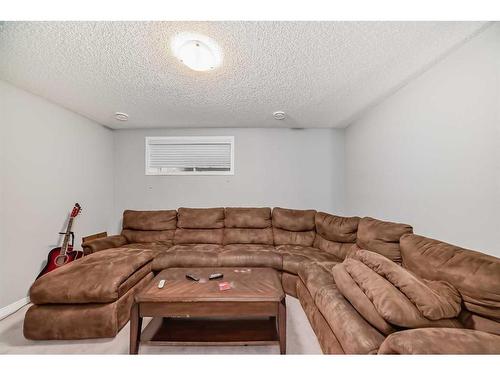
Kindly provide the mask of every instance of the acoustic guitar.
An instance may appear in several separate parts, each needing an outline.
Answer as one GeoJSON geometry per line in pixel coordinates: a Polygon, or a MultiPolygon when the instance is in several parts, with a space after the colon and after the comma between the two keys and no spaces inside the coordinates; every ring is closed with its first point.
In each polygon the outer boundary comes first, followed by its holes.
{"type": "Polygon", "coordinates": [[[49,253],[47,259],[47,263],[43,269],[37,277],[37,279],[49,272],[75,260],[80,258],[84,255],[82,251],[73,251],[73,245],[69,243],[70,238],[73,234],[71,230],[73,225],[74,219],[80,214],[81,210],[81,206],[76,202],[70,214],[70,215],[66,231],[60,234],[64,234],[64,237],[62,246],[52,249],[49,253]]]}

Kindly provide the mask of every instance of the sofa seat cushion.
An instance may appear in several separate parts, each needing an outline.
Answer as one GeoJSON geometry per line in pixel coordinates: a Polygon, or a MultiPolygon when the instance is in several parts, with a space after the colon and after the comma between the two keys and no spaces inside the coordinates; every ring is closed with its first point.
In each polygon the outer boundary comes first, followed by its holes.
{"type": "MultiPolygon", "coordinates": [[[[318,291],[325,287],[331,287],[334,283],[333,274],[332,276],[331,268],[329,268],[323,264],[316,262],[311,262],[307,261],[300,264],[298,272],[298,276],[306,287],[313,299],[315,297],[318,291]]],[[[331,266],[338,263],[325,263],[331,266]]]]}
{"type": "Polygon", "coordinates": [[[47,274],[35,281],[30,290],[30,298],[32,303],[37,304],[106,303],[115,301],[141,280],[141,275],[145,276],[150,271],[150,263],[154,257],[154,251],[147,249],[114,248],[105,250],[89,255],[70,263],[47,274]],[[137,271],[141,274],[134,276],[137,271]],[[132,282],[128,281],[130,277],[132,282]]]}
{"type": "Polygon", "coordinates": [[[235,244],[224,246],[222,250],[219,254],[219,266],[226,267],[270,267],[281,270],[282,264],[282,258],[272,245],[235,244]]]}
{"type": "Polygon", "coordinates": [[[465,329],[447,328],[420,328],[393,333],[384,341],[379,350],[378,354],[446,354],[451,355],[464,354],[468,355],[477,354],[500,354],[500,336],[484,332],[465,329]]]}
{"type": "Polygon", "coordinates": [[[167,250],[167,251],[160,254],[153,260],[152,267],[153,271],[160,271],[167,268],[176,267],[214,267],[218,266],[218,256],[222,249],[223,246],[211,244],[192,244],[190,245],[176,245],[167,250]]]}
{"type": "Polygon", "coordinates": [[[215,244],[211,244],[210,243],[206,244],[197,244],[179,245],[175,245],[169,248],[167,252],[171,254],[173,253],[192,252],[216,252],[216,253],[220,252],[223,248],[223,246],[215,244]]]}
{"type": "Polygon", "coordinates": [[[123,248],[140,249],[148,249],[153,251],[155,255],[156,256],[161,253],[165,252],[172,247],[172,244],[167,244],[161,243],[151,242],[149,243],[132,243],[122,246],[123,248]]]}
{"type": "Polygon", "coordinates": [[[298,274],[300,264],[305,261],[322,262],[328,261],[335,262],[341,262],[341,260],[335,256],[313,247],[300,246],[294,245],[281,245],[276,247],[277,251],[282,255],[282,270],[294,274],[298,274]]]}
{"type": "Polygon", "coordinates": [[[482,331],[495,334],[500,336],[500,321],[486,318],[482,316],[473,313],[463,308],[459,316],[460,321],[466,329],[470,329],[482,331]]]}

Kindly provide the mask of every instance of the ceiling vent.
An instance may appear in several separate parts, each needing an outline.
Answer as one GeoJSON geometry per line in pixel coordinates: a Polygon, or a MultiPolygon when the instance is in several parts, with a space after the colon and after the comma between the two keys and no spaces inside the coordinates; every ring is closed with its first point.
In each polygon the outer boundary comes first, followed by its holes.
{"type": "Polygon", "coordinates": [[[119,121],[127,121],[129,119],[129,115],[125,113],[120,112],[116,112],[115,115],[115,119],[119,121]]]}
{"type": "Polygon", "coordinates": [[[286,116],[285,112],[281,111],[277,111],[273,113],[273,115],[274,119],[279,120],[283,120],[287,117],[286,116]]]}

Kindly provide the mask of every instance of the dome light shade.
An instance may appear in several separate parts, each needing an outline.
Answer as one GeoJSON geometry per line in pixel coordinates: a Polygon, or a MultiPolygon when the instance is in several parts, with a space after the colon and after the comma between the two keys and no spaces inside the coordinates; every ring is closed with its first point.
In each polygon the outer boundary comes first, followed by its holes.
{"type": "Polygon", "coordinates": [[[217,68],[222,63],[222,55],[219,47],[214,40],[204,35],[189,33],[182,33],[175,36],[172,41],[172,50],[175,57],[186,66],[195,71],[208,71],[217,68]]]}

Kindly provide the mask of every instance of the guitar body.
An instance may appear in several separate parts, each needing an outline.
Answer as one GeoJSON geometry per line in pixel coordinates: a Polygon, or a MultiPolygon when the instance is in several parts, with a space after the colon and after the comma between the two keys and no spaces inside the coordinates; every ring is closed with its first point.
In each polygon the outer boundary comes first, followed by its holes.
{"type": "Polygon", "coordinates": [[[69,243],[70,235],[74,240],[74,235],[71,231],[73,223],[75,217],[79,215],[81,211],[81,206],[76,202],[69,216],[69,220],[67,226],[66,232],[61,233],[59,234],[64,234],[64,237],[62,246],[52,249],[49,253],[47,259],[47,263],[43,269],[37,277],[37,279],[51,271],[71,262],[84,256],[84,253],[81,251],[73,251],[73,241],[71,244],[69,243]]]}
{"type": "Polygon", "coordinates": [[[68,248],[65,254],[62,253],[62,248],[60,247],[55,248],[50,251],[47,258],[47,263],[43,269],[37,277],[37,279],[49,272],[84,256],[82,251],[73,251],[73,248],[68,244],[68,248]]]}

